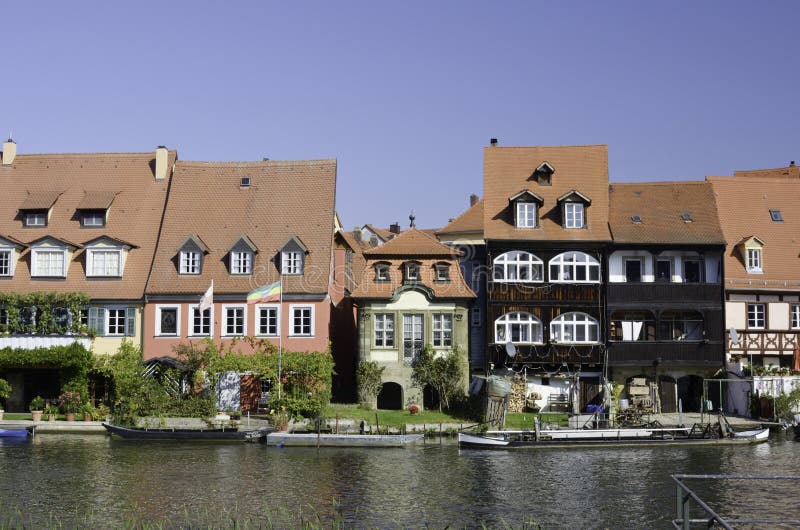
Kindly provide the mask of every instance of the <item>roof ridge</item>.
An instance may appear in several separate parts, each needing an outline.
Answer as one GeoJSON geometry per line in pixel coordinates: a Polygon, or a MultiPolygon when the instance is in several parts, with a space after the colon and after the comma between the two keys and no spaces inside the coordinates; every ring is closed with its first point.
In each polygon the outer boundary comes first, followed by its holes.
{"type": "Polygon", "coordinates": [[[458,221],[469,213],[475,208],[482,204],[485,198],[481,198],[455,218],[454,218],[438,231],[436,232],[437,234],[442,233],[448,233],[447,228],[458,221]]]}
{"type": "Polygon", "coordinates": [[[696,184],[708,184],[708,181],[704,180],[687,180],[683,181],[679,180],[673,180],[671,181],[654,181],[632,182],[609,182],[609,186],[628,186],[651,185],[673,185],[696,184]]]}
{"type": "Polygon", "coordinates": [[[178,160],[176,163],[177,166],[201,166],[208,167],[221,166],[219,167],[242,166],[299,165],[315,165],[336,163],[337,158],[326,158],[324,159],[286,160],[273,160],[251,161],[200,161],[178,160]]]}
{"type": "MultiPolygon", "coordinates": [[[[154,156],[155,150],[151,151],[133,152],[88,152],[66,153],[25,153],[17,154],[15,158],[36,157],[85,157],[89,156],[94,157],[119,156],[142,156],[147,155],[154,156]]],[[[178,150],[167,150],[171,153],[176,153],[178,150]]]]}
{"type": "Polygon", "coordinates": [[[502,146],[498,145],[494,146],[485,146],[484,149],[525,149],[548,148],[569,148],[573,147],[577,148],[594,147],[605,147],[607,148],[609,144],[573,144],[565,145],[545,145],[523,146],[502,146]]]}

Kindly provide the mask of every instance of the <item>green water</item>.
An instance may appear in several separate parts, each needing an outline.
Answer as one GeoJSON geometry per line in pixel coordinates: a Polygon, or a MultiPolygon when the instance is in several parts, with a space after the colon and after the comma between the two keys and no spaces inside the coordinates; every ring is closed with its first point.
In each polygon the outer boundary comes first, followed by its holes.
{"type": "MultiPolygon", "coordinates": [[[[757,446],[544,450],[519,452],[460,450],[452,441],[432,442],[405,449],[278,448],[255,444],[198,444],[174,442],[129,442],[104,436],[42,435],[29,442],[0,441],[0,522],[21,521],[28,527],[83,527],[112,528],[129,525],[133,521],[166,527],[222,527],[245,521],[251,527],[293,528],[309,520],[324,527],[371,528],[518,528],[533,520],[545,528],[667,528],[675,514],[675,487],[670,473],[800,474],[800,443],[781,435],[757,446]]],[[[753,484],[738,482],[697,487],[710,503],[725,513],[800,516],[800,496],[794,483],[753,484]]]]}

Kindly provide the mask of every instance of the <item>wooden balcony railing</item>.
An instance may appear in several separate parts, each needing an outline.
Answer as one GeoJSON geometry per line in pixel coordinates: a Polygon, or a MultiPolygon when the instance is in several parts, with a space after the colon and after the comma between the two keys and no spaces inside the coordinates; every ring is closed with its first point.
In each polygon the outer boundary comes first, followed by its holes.
{"type": "Polygon", "coordinates": [[[722,304],[722,285],[718,283],[611,283],[607,284],[607,302],[610,307],[621,303],[626,304],[641,302],[651,302],[655,300],[665,302],[718,301],[722,304]]]}
{"type": "Polygon", "coordinates": [[[737,330],[737,338],[738,340],[736,344],[731,340],[730,329],[726,333],[726,342],[728,352],[732,354],[756,355],[765,354],[771,354],[775,355],[784,354],[791,354],[800,343],[800,330],[777,331],[771,330],[737,330]]]}
{"type": "Polygon", "coordinates": [[[624,342],[611,342],[608,346],[608,365],[632,365],[651,366],[657,364],[719,365],[724,363],[724,348],[722,342],[690,341],[629,341],[624,342]]]}
{"type": "Polygon", "coordinates": [[[504,344],[490,344],[487,357],[488,361],[497,365],[506,364],[559,364],[563,363],[576,364],[600,364],[604,362],[604,346],[599,344],[590,345],[572,344],[524,345],[517,345],[516,350],[516,355],[512,360],[508,355],[504,344]]]}

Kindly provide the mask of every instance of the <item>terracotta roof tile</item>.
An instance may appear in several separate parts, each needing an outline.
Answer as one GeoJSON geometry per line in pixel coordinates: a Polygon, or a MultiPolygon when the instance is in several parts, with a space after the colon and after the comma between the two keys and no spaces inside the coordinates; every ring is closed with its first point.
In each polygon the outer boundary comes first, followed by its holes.
{"type": "Polygon", "coordinates": [[[473,205],[436,233],[439,234],[449,234],[471,232],[483,232],[484,201],[481,199],[473,205]]]}
{"type": "MultiPolygon", "coordinates": [[[[800,289],[800,188],[800,180],[770,177],[763,174],[756,178],[752,178],[758,171],[736,172],[734,177],[706,177],[713,187],[723,232],[728,243],[725,254],[726,287],[763,288],[784,289],[788,287],[800,289]],[[763,242],[762,274],[748,273],[739,243],[751,237],[756,237],[763,242]],[[769,210],[780,210],[783,221],[778,223],[772,220],[769,210]]],[[[777,170],[764,170],[769,173],[777,170]]]]}
{"type": "Polygon", "coordinates": [[[529,147],[488,147],[484,149],[484,237],[488,240],[530,240],[575,241],[583,240],[606,241],[611,239],[608,227],[608,165],[606,144],[583,146],[529,147]],[[529,189],[544,200],[539,217],[540,227],[535,229],[519,229],[514,226],[513,213],[508,199],[523,189],[529,189]],[[564,229],[561,224],[561,216],[557,199],[573,189],[591,200],[591,205],[586,208],[587,229],[564,229]],[[532,178],[534,171],[545,161],[556,170],[551,176],[551,185],[542,185],[532,178]]]}
{"type": "Polygon", "coordinates": [[[611,184],[610,191],[609,225],[615,242],[623,243],[706,244],[724,245],[724,237],[719,222],[712,187],[708,182],[663,182],[611,184]],[[692,222],[684,222],[681,217],[685,213],[691,214],[692,222]],[[631,219],[637,215],[642,221],[637,224],[631,219]]]}
{"type": "Polygon", "coordinates": [[[444,259],[426,257],[420,258],[410,255],[403,258],[369,258],[360,277],[360,282],[351,295],[354,299],[391,299],[399,288],[403,287],[404,265],[408,260],[418,261],[420,279],[416,284],[431,292],[434,298],[445,299],[474,299],[476,295],[467,284],[464,279],[457,260],[452,258],[444,259]],[[375,281],[375,272],[374,265],[378,262],[383,262],[389,264],[389,281],[375,281]],[[444,262],[449,264],[450,281],[440,282],[435,280],[436,271],[435,264],[444,262]]]}
{"type": "Polygon", "coordinates": [[[49,209],[56,201],[61,194],[61,191],[49,190],[44,191],[39,191],[29,192],[23,203],[19,207],[20,210],[32,210],[49,209]]]}
{"type": "Polygon", "coordinates": [[[148,294],[189,294],[204,293],[213,278],[215,294],[242,294],[277,280],[279,276],[279,261],[275,259],[288,238],[296,237],[309,249],[304,266],[304,274],[297,276],[283,275],[284,294],[322,294],[328,292],[332,255],[336,166],[336,160],[240,162],[177,162],[165,215],[161,238],[147,290],[148,294]],[[177,260],[180,246],[193,234],[208,247],[199,275],[179,275],[177,260]],[[254,255],[253,275],[230,275],[228,267],[228,251],[245,234],[259,252],[254,255]],[[246,188],[240,186],[241,177],[250,177],[250,186],[246,188]]]}
{"type": "Polygon", "coordinates": [[[102,191],[86,191],[82,199],[76,208],[80,210],[89,209],[102,209],[104,210],[110,207],[116,195],[116,192],[102,191]]]}
{"type": "MultiPolygon", "coordinates": [[[[18,154],[11,166],[0,166],[0,186],[4,191],[4,200],[0,202],[0,233],[27,242],[49,236],[75,244],[103,236],[133,243],[138,247],[129,251],[125,264],[123,279],[87,280],[85,272],[85,252],[75,252],[64,280],[30,279],[30,251],[23,251],[12,279],[2,282],[1,290],[22,293],[39,291],[84,292],[94,299],[133,300],[142,298],[154,251],[169,180],[155,181],[152,166],[156,152],[141,153],[45,154],[18,154]],[[106,226],[101,228],[82,228],[75,211],[85,196],[84,189],[96,193],[117,194],[109,213],[106,226]],[[47,226],[40,228],[24,228],[17,212],[22,205],[47,208],[48,201],[52,206],[47,226]],[[25,203],[31,195],[46,198],[43,202],[25,203]]],[[[168,160],[170,168],[177,155],[170,150],[168,160]]]]}
{"type": "Polygon", "coordinates": [[[427,256],[448,257],[453,256],[456,250],[440,242],[432,235],[424,231],[415,228],[411,228],[394,237],[389,241],[377,247],[367,249],[363,252],[367,257],[390,256],[427,256]]]}

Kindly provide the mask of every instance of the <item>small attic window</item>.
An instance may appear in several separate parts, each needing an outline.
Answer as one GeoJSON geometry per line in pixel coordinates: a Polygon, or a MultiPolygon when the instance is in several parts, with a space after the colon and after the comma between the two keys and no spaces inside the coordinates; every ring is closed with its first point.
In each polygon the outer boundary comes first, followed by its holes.
{"type": "Polygon", "coordinates": [[[691,214],[687,212],[688,213],[685,213],[681,214],[681,220],[685,222],[685,223],[689,223],[693,222],[693,219],[691,214]]]}
{"type": "Polygon", "coordinates": [[[536,168],[534,172],[534,177],[537,182],[541,185],[546,186],[551,186],[551,181],[552,175],[555,170],[548,162],[544,162],[536,168]]]}
{"type": "Polygon", "coordinates": [[[637,215],[635,215],[631,217],[631,220],[633,224],[642,224],[642,220],[641,216],[637,215]]]}
{"type": "Polygon", "coordinates": [[[769,210],[770,215],[773,222],[783,222],[781,211],[776,209],[775,210],[771,209],[772,210],[769,210]]]}
{"type": "Polygon", "coordinates": [[[249,188],[251,184],[251,178],[249,177],[241,177],[240,182],[240,188],[249,188]]]}

